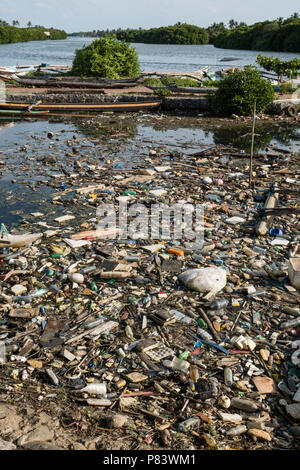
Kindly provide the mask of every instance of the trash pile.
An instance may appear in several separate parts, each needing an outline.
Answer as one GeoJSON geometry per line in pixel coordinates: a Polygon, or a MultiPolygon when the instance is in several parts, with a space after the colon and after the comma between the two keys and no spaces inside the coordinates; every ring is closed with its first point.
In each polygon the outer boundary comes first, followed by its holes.
{"type": "MultiPolygon", "coordinates": [[[[98,448],[115,448],[118,439],[129,442],[128,448],[200,449],[299,449],[300,423],[300,273],[298,244],[300,240],[299,219],[299,154],[288,154],[271,148],[256,158],[254,168],[255,189],[249,189],[249,165],[242,154],[217,146],[205,151],[182,155],[179,151],[163,152],[151,145],[148,153],[129,171],[123,168],[95,167],[68,185],[73,175],[64,174],[65,187],[53,195],[53,207],[59,206],[61,216],[45,222],[45,213],[33,213],[30,225],[10,234],[5,224],[1,226],[0,251],[0,400],[18,406],[27,401],[33,406],[58,415],[62,426],[83,442],[83,436],[98,440],[98,448]],[[107,239],[97,228],[96,208],[103,204],[113,204],[118,209],[120,201],[149,208],[153,204],[198,204],[204,209],[203,226],[195,228],[203,232],[204,242],[201,247],[192,244],[193,239],[140,239],[137,233],[123,239],[117,230],[107,231],[107,239]],[[264,215],[265,201],[273,193],[278,193],[277,208],[285,208],[279,214],[264,215]],[[259,235],[256,230],[262,218],[267,228],[265,235],[259,235]],[[79,209],[87,214],[85,220],[78,216],[79,209]]],[[[0,437],[21,446],[26,441],[23,430],[13,436],[0,431],[0,437]]]]}

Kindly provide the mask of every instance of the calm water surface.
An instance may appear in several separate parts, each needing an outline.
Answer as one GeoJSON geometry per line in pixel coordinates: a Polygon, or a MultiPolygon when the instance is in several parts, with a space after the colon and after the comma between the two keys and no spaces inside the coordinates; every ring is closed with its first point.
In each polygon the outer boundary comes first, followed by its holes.
{"type": "MultiPolygon", "coordinates": [[[[255,64],[256,58],[259,53],[268,56],[274,56],[284,60],[288,60],[294,57],[300,58],[300,54],[290,53],[234,50],[224,49],[218,49],[211,45],[167,45],[145,44],[133,44],[139,54],[139,58],[142,70],[146,72],[155,71],[194,71],[199,69],[204,66],[209,65],[212,71],[233,65],[240,66],[251,64],[255,64]],[[231,62],[219,62],[225,57],[239,59],[231,62]]],[[[54,41],[37,41],[22,43],[4,45],[0,45],[0,66],[25,65],[38,65],[42,63],[71,65],[76,50],[89,44],[94,40],[91,38],[72,38],[66,40],[54,41]]]]}

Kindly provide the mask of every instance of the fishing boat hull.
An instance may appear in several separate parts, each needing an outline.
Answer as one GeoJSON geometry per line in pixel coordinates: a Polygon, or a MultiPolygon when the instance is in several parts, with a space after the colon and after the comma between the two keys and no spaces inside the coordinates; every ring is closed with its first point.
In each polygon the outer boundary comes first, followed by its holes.
{"type": "MultiPolygon", "coordinates": [[[[143,110],[149,110],[158,108],[161,104],[161,100],[153,100],[149,101],[127,102],[94,104],[40,104],[33,106],[31,112],[26,114],[32,115],[34,111],[43,112],[68,113],[84,112],[87,113],[117,112],[133,112],[143,110]]],[[[0,112],[12,112],[17,111],[22,113],[27,110],[30,104],[10,103],[0,103],[0,112]]]]}
{"type": "Polygon", "coordinates": [[[61,87],[68,88],[84,88],[113,89],[132,88],[137,86],[141,84],[141,81],[138,79],[96,79],[92,80],[84,79],[80,79],[77,77],[69,77],[65,79],[53,77],[37,78],[32,77],[30,78],[20,78],[18,73],[10,77],[22,85],[38,87],[61,88],[61,87]]]}
{"type": "MultiPolygon", "coordinates": [[[[46,115],[50,112],[47,110],[41,111],[37,111],[17,110],[13,109],[11,110],[7,109],[0,109],[0,117],[37,117],[46,115]]],[[[1,104],[0,103],[0,108],[1,108],[1,104]]]]}

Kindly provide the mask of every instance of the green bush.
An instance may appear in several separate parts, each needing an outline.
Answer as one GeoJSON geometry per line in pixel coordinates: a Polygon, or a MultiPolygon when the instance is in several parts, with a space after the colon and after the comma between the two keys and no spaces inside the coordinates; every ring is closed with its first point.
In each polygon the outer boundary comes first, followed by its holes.
{"type": "Polygon", "coordinates": [[[74,75],[86,77],[103,77],[115,79],[116,78],[128,77],[129,78],[139,76],[140,70],[138,59],[138,55],[135,49],[130,47],[130,45],[124,41],[119,42],[115,36],[110,35],[93,41],[89,46],[76,51],[76,55],[73,62],[72,73],[74,75]]]}
{"type": "Polygon", "coordinates": [[[274,90],[269,80],[266,80],[260,77],[258,70],[252,67],[247,67],[242,71],[237,71],[229,75],[220,82],[213,101],[214,109],[218,114],[229,115],[235,114],[240,115],[252,115],[254,103],[256,100],[256,108],[257,112],[262,112],[274,101],[274,90]]]}

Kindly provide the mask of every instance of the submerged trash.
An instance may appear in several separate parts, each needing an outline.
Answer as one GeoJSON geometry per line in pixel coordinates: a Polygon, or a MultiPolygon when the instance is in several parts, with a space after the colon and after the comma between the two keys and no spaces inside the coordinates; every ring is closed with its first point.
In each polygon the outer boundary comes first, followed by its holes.
{"type": "MultiPolygon", "coordinates": [[[[12,410],[0,405],[1,437],[16,442],[25,432],[32,415],[42,421],[39,425],[34,421],[34,436],[67,448],[71,441],[84,447],[105,448],[126,444],[126,448],[148,445],[152,447],[210,449],[295,449],[299,447],[299,405],[300,401],[299,340],[298,244],[300,240],[297,214],[262,214],[260,208],[274,191],[273,183],[279,183],[277,209],[298,207],[299,201],[296,184],[287,182],[282,151],[266,151],[254,157],[257,165],[266,167],[262,176],[257,169],[254,192],[248,188],[248,168],[244,153],[232,147],[217,146],[196,152],[185,143],[175,151],[171,146],[130,140],[125,131],[127,124],[121,117],[106,115],[100,122],[95,118],[80,122],[87,135],[82,139],[75,133],[53,131],[47,142],[54,157],[46,165],[27,150],[30,166],[36,165],[47,183],[31,187],[35,195],[45,187],[52,188],[47,200],[51,210],[37,209],[23,217],[21,225],[25,235],[13,235],[21,245],[7,244],[8,231],[2,225],[0,241],[0,398],[6,406],[18,408],[19,430],[6,431],[18,420],[4,417],[12,410]],[[161,205],[165,212],[177,203],[182,206],[200,205],[204,210],[203,221],[193,220],[193,231],[183,232],[188,219],[180,218],[181,233],[174,236],[174,212],[168,213],[170,236],[151,214],[152,205],[161,205]],[[114,220],[127,216],[129,232],[117,226],[98,227],[102,203],[106,211],[115,209],[114,220]],[[101,131],[105,124],[108,129],[107,136],[90,137],[91,125],[101,131]],[[110,120],[121,121],[121,129],[115,135],[110,120]],[[55,140],[66,140],[63,156],[55,140]],[[122,138],[131,151],[122,153],[122,138]],[[194,243],[198,234],[203,235],[203,244],[194,243]],[[48,413],[51,417],[48,430],[44,426],[48,413]],[[140,210],[141,219],[135,221],[134,212],[140,210]],[[146,239],[139,233],[149,229],[146,239]],[[258,220],[263,221],[256,233],[258,220]]],[[[297,153],[288,154],[297,169],[297,153]]],[[[153,118],[160,123],[161,114],[153,118]]]]}

